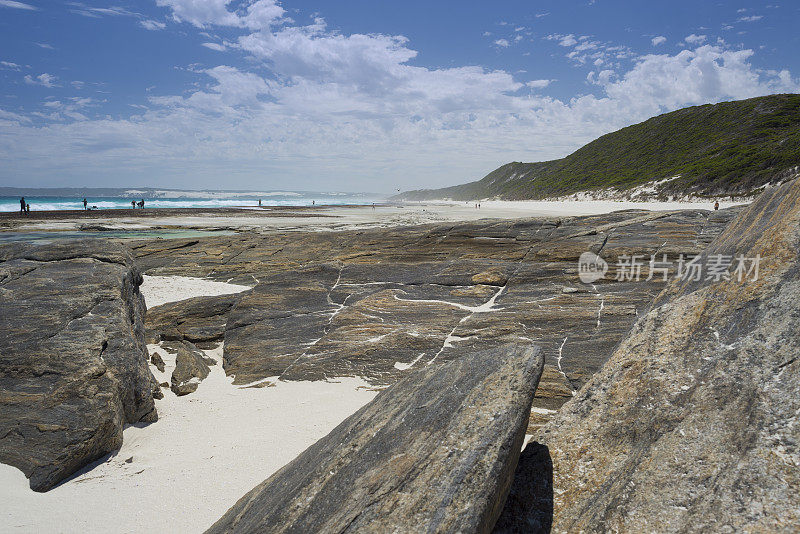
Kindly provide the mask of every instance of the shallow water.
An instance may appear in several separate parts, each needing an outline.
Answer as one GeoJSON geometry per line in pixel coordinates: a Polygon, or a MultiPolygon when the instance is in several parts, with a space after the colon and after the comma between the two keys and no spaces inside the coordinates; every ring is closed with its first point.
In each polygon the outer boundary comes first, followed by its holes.
{"type": "Polygon", "coordinates": [[[205,237],[233,235],[237,232],[227,231],[212,231],[176,229],[172,230],[125,230],[103,231],[58,231],[36,232],[0,232],[0,244],[16,242],[27,242],[37,244],[46,244],[61,240],[95,238],[118,239],[168,239],[205,237]]]}
{"type": "MultiPolygon", "coordinates": [[[[209,192],[202,196],[182,195],[176,198],[146,196],[142,198],[137,194],[125,197],[87,197],[87,205],[98,210],[111,209],[132,209],[130,201],[144,199],[146,209],[191,208],[258,207],[260,200],[262,206],[301,206],[324,205],[368,205],[381,200],[375,195],[320,193],[274,192],[245,194],[241,193],[233,195],[222,192],[209,192]]],[[[81,211],[84,209],[81,197],[53,197],[25,196],[26,201],[34,212],[58,210],[68,210],[81,211]]],[[[0,212],[18,212],[20,208],[20,197],[0,196],[0,212]]]]}

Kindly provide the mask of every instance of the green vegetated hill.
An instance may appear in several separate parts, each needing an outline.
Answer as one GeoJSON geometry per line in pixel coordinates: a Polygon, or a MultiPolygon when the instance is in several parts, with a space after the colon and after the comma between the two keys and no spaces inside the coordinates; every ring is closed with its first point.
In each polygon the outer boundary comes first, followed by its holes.
{"type": "Polygon", "coordinates": [[[737,101],[691,107],[661,115],[598,138],[563,159],[533,163],[514,162],[501,166],[479,181],[441,189],[412,191],[398,195],[396,199],[417,200],[449,198],[459,200],[487,198],[516,199],[538,199],[614,188],[622,195],[636,187],[651,182],[661,182],[653,195],[659,197],[678,196],[751,195],[768,183],[775,183],[797,174],[800,163],[800,94],[782,94],[737,101]]]}

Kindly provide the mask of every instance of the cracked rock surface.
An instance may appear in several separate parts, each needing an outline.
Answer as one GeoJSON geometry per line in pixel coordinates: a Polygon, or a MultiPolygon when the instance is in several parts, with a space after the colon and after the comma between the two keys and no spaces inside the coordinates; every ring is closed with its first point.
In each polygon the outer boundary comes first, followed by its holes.
{"type": "Polygon", "coordinates": [[[445,363],[464,353],[512,342],[535,343],[542,348],[546,364],[534,404],[530,432],[534,431],[602,366],[621,339],[666,283],[660,274],[647,281],[650,255],[667,256],[670,261],[701,252],[739,211],[732,209],[715,212],[692,210],[673,212],[626,211],[586,217],[497,220],[330,232],[278,232],[185,240],[157,240],[133,244],[138,263],[149,274],[205,277],[254,287],[248,292],[222,297],[205,297],[158,307],[148,316],[148,325],[164,339],[224,340],[224,367],[236,384],[264,384],[266,379],[321,380],[342,376],[361,376],[375,386],[386,386],[429,363],[445,363]],[[607,277],[590,285],[578,281],[577,258],[585,251],[597,252],[611,265],[607,277]],[[615,281],[615,264],[623,255],[636,255],[643,264],[640,281],[615,281]]]}
{"type": "Polygon", "coordinates": [[[41,246],[18,244],[0,246],[0,462],[16,466],[29,477],[32,490],[46,491],[85,465],[121,447],[123,424],[154,421],[158,418],[152,397],[159,387],[148,368],[143,326],[144,301],[138,289],[143,280],[126,249],[102,239],[41,246]]]}
{"type": "Polygon", "coordinates": [[[391,386],[235,504],[208,532],[213,533],[252,532],[490,532],[504,502],[524,438],[530,406],[544,362],[538,347],[513,344],[463,355],[443,365],[430,365],[391,386]]]}
{"type": "MultiPolygon", "coordinates": [[[[707,248],[703,257],[730,256],[761,257],[758,277],[676,281],[667,286],[603,367],[569,403],[535,436],[548,451],[544,459],[552,462],[552,532],[794,532],[800,522],[800,305],[800,179],[777,188],[768,189],[707,248]]],[[[541,491],[546,485],[536,474],[545,472],[546,462],[539,462],[540,469],[520,470],[512,493],[517,496],[510,511],[521,524],[543,523],[541,491]]]]}

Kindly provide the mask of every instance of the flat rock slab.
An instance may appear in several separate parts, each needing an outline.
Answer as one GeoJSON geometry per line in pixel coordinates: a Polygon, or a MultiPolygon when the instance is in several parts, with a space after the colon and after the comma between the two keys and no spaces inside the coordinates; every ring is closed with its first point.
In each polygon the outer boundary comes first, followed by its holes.
{"type": "Polygon", "coordinates": [[[671,260],[700,253],[740,210],[651,212],[632,210],[595,216],[482,221],[334,232],[276,232],[265,235],[250,233],[199,239],[142,241],[132,244],[140,264],[149,274],[195,276],[254,286],[253,290],[227,297],[209,297],[161,306],[148,313],[148,331],[163,340],[224,340],[224,368],[239,386],[277,377],[283,380],[323,380],[346,376],[362,377],[376,387],[390,385],[432,362],[436,365],[458,358],[462,354],[514,342],[533,343],[541,347],[546,359],[545,372],[535,399],[531,431],[542,424],[601,367],[638,318],[666,284],[660,275],[648,280],[648,261],[653,253],[671,260]],[[578,257],[588,250],[599,254],[611,265],[607,276],[593,284],[582,284],[577,275],[578,257]],[[645,264],[640,281],[615,281],[615,263],[626,255],[635,255],[645,264]]]}
{"type": "Polygon", "coordinates": [[[0,462],[15,466],[28,475],[33,490],[46,491],[88,463],[121,447],[123,424],[157,420],[153,398],[158,386],[148,367],[143,324],[145,303],[138,289],[143,279],[124,247],[100,239],[39,246],[16,244],[0,247],[0,462]]]}
{"type": "Polygon", "coordinates": [[[485,351],[470,353],[443,365],[427,366],[394,384],[234,505],[208,532],[212,533],[247,532],[317,533],[366,532],[490,532],[502,508],[520,452],[535,390],[543,367],[543,356],[537,347],[510,344],[485,351]]]}
{"type": "Polygon", "coordinates": [[[231,295],[203,296],[164,304],[148,309],[145,324],[148,343],[157,343],[163,341],[186,341],[194,343],[213,342],[222,340],[229,311],[240,298],[238,294],[231,295]]]}
{"type": "MultiPolygon", "coordinates": [[[[770,188],[708,246],[700,263],[722,257],[761,258],[758,279],[754,276],[676,281],[668,285],[599,372],[536,436],[552,460],[552,532],[796,532],[800,521],[800,317],[800,179],[779,188],[770,188]]],[[[546,524],[547,499],[540,492],[548,483],[539,476],[545,469],[519,470],[512,494],[516,496],[501,524],[546,524]]]]}

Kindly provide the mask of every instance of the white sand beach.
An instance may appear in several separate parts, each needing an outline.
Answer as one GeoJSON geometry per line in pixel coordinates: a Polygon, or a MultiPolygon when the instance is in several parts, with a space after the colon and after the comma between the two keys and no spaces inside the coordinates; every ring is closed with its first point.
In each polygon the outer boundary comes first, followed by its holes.
{"type": "Polygon", "coordinates": [[[140,288],[141,293],[145,296],[146,306],[150,308],[170,302],[178,301],[200,296],[214,296],[238,293],[249,289],[251,287],[215,281],[181,276],[155,276],[143,275],[144,281],[140,288]]]}
{"type": "MultiPolygon", "coordinates": [[[[412,202],[371,206],[330,206],[301,211],[285,209],[276,217],[270,209],[254,209],[225,214],[197,209],[197,214],[172,213],[168,210],[153,210],[145,217],[116,217],[104,218],[101,211],[92,222],[109,230],[124,230],[179,229],[271,232],[297,231],[328,231],[382,228],[443,222],[473,221],[483,219],[507,219],[537,217],[565,217],[602,214],[623,210],[669,211],[687,209],[713,210],[713,202],[691,202],[687,201],[657,202],[585,199],[581,200],[512,201],[498,200],[480,200],[480,209],[476,209],[476,202],[436,201],[412,202]]],[[[55,220],[28,221],[15,226],[12,230],[20,232],[53,231],[79,231],[87,220],[70,218],[66,213],[63,219],[55,220]]],[[[720,200],[720,209],[749,203],[745,201],[720,200]]]]}
{"type": "MultiPolygon", "coordinates": [[[[160,420],[148,425],[126,427],[122,449],[47,493],[37,493],[31,490],[23,473],[12,466],[0,465],[0,531],[41,533],[126,532],[196,533],[205,530],[242,496],[328,432],[376,395],[362,379],[344,378],[328,382],[278,382],[275,387],[245,388],[233,386],[221,367],[222,349],[221,345],[205,353],[219,362],[194,393],[180,398],[164,388],[165,399],[155,401],[160,420]]],[[[149,277],[143,289],[148,303],[168,302],[181,295],[220,294],[245,286],[225,287],[186,277],[149,277]]],[[[176,358],[156,344],[147,348],[161,355],[167,365],[164,374],[150,366],[159,382],[169,382],[176,358]]]]}

